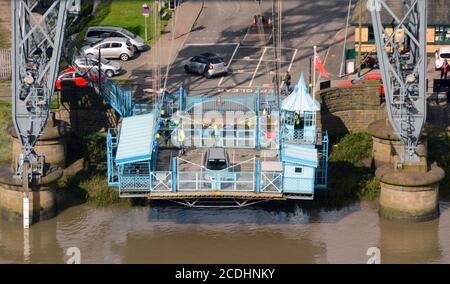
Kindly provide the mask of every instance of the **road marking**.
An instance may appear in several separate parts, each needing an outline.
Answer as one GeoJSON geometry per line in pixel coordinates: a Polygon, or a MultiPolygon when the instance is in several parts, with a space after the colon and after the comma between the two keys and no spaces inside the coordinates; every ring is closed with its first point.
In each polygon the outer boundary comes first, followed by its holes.
{"type": "Polygon", "coordinates": [[[288,68],[288,72],[290,72],[292,66],[295,59],[296,55],[298,51],[298,49],[295,49],[294,53],[289,66],[288,68]]]}
{"type": "Polygon", "coordinates": [[[247,87],[251,87],[253,83],[255,77],[259,68],[259,66],[260,66],[267,49],[267,47],[264,47],[264,49],[259,61],[257,65],[251,80],[249,86],[247,87]]]}
{"type": "MultiPolygon", "coordinates": [[[[231,61],[232,62],[235,55],[240,45],[240,43],[238,43],[237,42],[236,47],[231,57],[230,56],[230,61],[228,63],[227,67],[228,69],[231,65],[231,61]]],[[[223,75],[219,81],[218,86],[219,87],[223,81],[223,77],[224,79],[223,75]]]]}
{"type": "Polygon", "coordinates": [[[213,43],[209,42],[207,43],[188,43],[184,45],[189,46],[204,46],[221,45],[239,45],[239,43],[213,43]]]}
{"type": "MultiPolygon", "coordinates": [[[[273,62],[271,63],[276,62],[285,63],[289,63],[292,61],[286,61],[282,60],[278,61],[269,59],[267,60],[260,60],[263,62],[270,62],[268,63],[273,62]]],[[[234,59],[234,61],[249,61],[247,62],[259,61],[259,59],[254,59],[250,58],[246,59],[241,59],[237,58],[239,59],[234,59]]]]}

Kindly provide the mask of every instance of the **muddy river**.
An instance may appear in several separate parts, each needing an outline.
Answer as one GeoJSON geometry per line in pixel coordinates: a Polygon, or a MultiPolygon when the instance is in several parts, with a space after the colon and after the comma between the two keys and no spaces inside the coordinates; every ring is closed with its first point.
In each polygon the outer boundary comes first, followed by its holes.
{"type": "Polygon", "coordinates": [[[81,263],[366,263],[369,258],[366,251],[373,246],[379,249],[382,263],[450,263],[450,202],[441,202],[441,217],[433,221],[421,223],[400,223],[380,219],[377,213],[377,203],[364,202],[345,207],[338,210],[308,209],[296,203],[273,205],[269,204],[239,209],[191,209],[168,203],[153,203],[149,206],[99,208],[86,204],[65,209],[55,218],[35,224],[25,236],[20,223],[0,222],[0,263],[64,263],[69,260],[74,247],[79,250],[81,263]]]}

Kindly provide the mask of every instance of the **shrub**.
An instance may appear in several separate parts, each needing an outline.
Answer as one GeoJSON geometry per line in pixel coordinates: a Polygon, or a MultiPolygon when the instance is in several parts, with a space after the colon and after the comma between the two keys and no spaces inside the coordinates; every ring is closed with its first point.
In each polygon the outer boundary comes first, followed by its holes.
{"type": "Polygon", "coordinates": [[[446,175],[440,186],[440,193],[442,197],[446,198],[450,198],[450,145],[450,136],[446,133],[438,133],[430,136],[428,140],[428,146],[429,162],[436,162],[440,167],[444,169],[446,175]]]}

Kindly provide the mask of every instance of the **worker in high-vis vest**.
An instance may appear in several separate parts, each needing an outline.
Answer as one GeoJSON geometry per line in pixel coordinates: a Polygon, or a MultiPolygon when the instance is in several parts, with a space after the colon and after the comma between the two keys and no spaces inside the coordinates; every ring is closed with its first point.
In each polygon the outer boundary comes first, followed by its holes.
{"type": "Polygon", "coordinates": [[[178,132],[178,139],[180,150],[180,156],[184,155],[186,153],[185,138],[185,133],[183,129],[180,129],[178,132]]]}

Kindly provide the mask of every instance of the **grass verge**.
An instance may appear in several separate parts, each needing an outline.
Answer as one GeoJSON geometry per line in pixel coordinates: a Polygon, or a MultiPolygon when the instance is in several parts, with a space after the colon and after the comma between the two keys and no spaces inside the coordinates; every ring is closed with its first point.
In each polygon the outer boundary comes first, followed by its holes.
{"type": "Polygon", "coordinates": [[[11,162],[12,149],[12,145],[11,138],[7,130],[8,125],[12,122],[11,111],[11,103],[8,101],[0,100],[0,164],[6,164],[11,162]]]}

